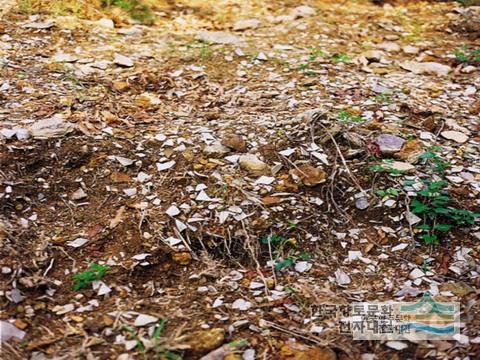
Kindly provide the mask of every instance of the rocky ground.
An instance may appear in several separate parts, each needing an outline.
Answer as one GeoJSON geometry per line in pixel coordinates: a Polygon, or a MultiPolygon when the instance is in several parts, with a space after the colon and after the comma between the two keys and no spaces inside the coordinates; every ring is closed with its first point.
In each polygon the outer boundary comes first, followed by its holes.
{"type": "Polygon", "coordinates": [[[480,357],[479,289],[480,232],[476,221],[453,223],[415,211],[429,181],[441,181],[448,208],[479,213],[480,160],[480,65],[477,8],[460,8],[458,3],[406,2],[402,5],[380,7],[368,2],[250,0],[188,2],[159,15],[154,26],[38,14],[29,15],[12,8],[0,22],[0,233],[2,358],[7,359],[224,359],[472,359],[480,357]],[[355,341],[338,331],[339,319],[312,315],[314,305],[393,300],[416,301],[427,291],[439,301],[459,301],[462,309],[462,333],[447,341],[355,341]],[[436,226],[438,221],[447,222],[447,229],[424,230],[420,225],[436,226]]]}

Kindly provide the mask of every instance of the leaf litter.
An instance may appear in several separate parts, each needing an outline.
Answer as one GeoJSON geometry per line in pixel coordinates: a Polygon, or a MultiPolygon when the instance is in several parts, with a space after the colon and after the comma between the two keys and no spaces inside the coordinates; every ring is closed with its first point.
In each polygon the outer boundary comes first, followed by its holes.
{"type": "MultiPolygon", "coordinates": [[[[412,2],[397,6],[322,2],[275,3],[235,2],[215,4],[223,18],[173,7],[154,26],[77,19],[75,28],[64,28],[48,15],[27,16],[13,11],[4,16],[0,50],[2,65],[0,125],[1,166],[0,173],[0,238],[2,242],[2,340],[9,341],[8,354],[28,358],[99,356],[128,359],[145,354],[181,354],[185,359],[230,357],[242,352],[245,360],[264,353],[269,358],[293,359],[304,356],[334,359],[349,356],[369,358],[411,354],[441,358],[464,357],[475,351],[480,334],[478,324],[468,320],[460,338],[439,343],[390,341],[374,347],[368,342],[353,343],[349,337],[336,332],[335,318],[316,323],[304,307],[324,303],[346,304],[353,301],[387,301],[396,298],[412,300],[427,292],[444,300],[460,300],[471,320],[477,318],[479,277],[478,223],[454,228],[433,248],[420,239],[422,215],[412,212],[413,201],[423,189],[429,172],[423,153],[429,149],[449,163],[444,177],[454,202],[478,213],[480,184],[478,120],[478,64],[455,63],[452,53],[460,41],[476,43],[447,27],[463,14],[454,4],[438,3],[423,7],[412,2]],[[245,339],[241,347],[228,344],[245,339]]],[[[205,12],[210,14],[214,2],[204,1],[205,12]]]]}

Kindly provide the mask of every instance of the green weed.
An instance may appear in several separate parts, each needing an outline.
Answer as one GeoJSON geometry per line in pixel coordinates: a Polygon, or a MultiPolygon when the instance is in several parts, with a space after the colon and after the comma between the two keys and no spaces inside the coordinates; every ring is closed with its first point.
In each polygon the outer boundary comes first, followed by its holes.
{"type": "MultiPolygon", "coordinates": [[[[151,339],[150,339],[153,344],[152,349],[154,353],[154,359],[161,359],[182,360],[182,356],[165,348],[162,344],[161,337],[167,323],[167,319],[160,319],[159,323],[155,327],[151,339]]],[[[141,353],[144,359],[149,359],[148,351],[137,332],[128,325],[124,325],[123,330],[130,334],[131,338],[135,340],[136,344],[135,348],[141,353]]]]}
{"type": "Polygon", "coordinates": [[[142,23],[154,23],[155,17],[150,7],[144,4],[139,0],[102,0],[102,6],[107,7],[111,7],[113,6],[118,7],[126,11],[132,19],[136,20],[142,23]]]}
{"type": "Polygon", "coordinates": [[[354,123],[362,123],[367,121],[366,119],[358,115],[356,115],[348,111],[340,111],[337,116],[337,118],[338,120],[349,124],[354,123]]]}
{"type": "Polygon", "coordinates": [[[337,63],[342,62],[347,62],[353,59],[352,58],[352,57],[347,54],[343,53],[339,53],[332,55],[331,59],[335,62],[337,63]]]}
{"type": "Polygon", "coordinates": [[[468,46],[464,44],[463,44],[453,51],[453,55],[454,55],[457,62],[464,63],[469,63],[480,62],[480,49],[472,49],[468,46]]]}
{"type": "MultiPolygon", "coordinates": [[[[448,189],[448,182],[445,178],[445,171],[449,168],[450,164],[442,159],[437,153],[441,149],[437,147],[428,147],[426,152],[419,157],[425,162],[426,171],[430,176],[429,178],[421,179],[422,189],[417,192],[417,196],[410,204],[410,211],[423,219],[416,229],[421,230],[421,236],[426,244],[438,244],[442,233],[446,233],[456,226],[470,226],[475,224],[476,219],[480,217],[480,214],[455,207],[454,201],[450,196],[448,189]]],[[[406,180],[403,185],[410,186],[416,183],[412,180],[406,180]]]]}
{"type": "Polygon", "coordinates": [[[76,281],[73,288],[75,291],[78,291],[85,287],[94,281],[101,280],[110,267],[106,266],[97,264],[91,264],[88,270],[81,273],[71,275],[72,279],[76,281]]]}
{"type": "Polygon", "coordinates": [[[275,261],[275,268],[278,270],[282,270],[294,265],[299,260],[307,261],[311,259],[311,256],[307,253],[303,251],[299,251],[295,248],[296,240],[292,238],[287,238],[282,236],[276,235],[264,236],[266,237],[261,238],[261,242],[264,244],[269,244],[273,247],[274,251],[275,261]]]}

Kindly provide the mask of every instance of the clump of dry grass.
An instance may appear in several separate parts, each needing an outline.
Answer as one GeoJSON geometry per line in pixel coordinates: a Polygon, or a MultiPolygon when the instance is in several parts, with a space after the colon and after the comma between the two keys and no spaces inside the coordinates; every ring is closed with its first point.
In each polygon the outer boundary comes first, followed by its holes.
{"type": "Polygon", "coordinates": [[[97,19],[106,15],[111,15],[115,18],[128,17],[143,23],[154,23],[154,11],[158,9],[164,9],[172,4],[172,0],[18,0],[17,4],[17,8],[20,12],[28,14],[37,13],[43,13],[58,16],[72,15],[88,19],[97,19]]]}
{"type": "Polygon", "coordinates": [[[95,18],[100,15],[101,5],[102,5],[100,0],[18,0],[17,4],[17,8],[20,12],[28,14],[37,13],[41,13],[50,14],[58,16],[63,15],[73,15],[85,18],[95,18]]]}

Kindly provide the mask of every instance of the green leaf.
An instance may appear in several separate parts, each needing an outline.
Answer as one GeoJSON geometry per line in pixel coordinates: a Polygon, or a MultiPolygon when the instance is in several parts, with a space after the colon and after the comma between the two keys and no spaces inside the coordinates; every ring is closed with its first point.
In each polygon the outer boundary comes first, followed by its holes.
{"type": "Polygon", "coordinates": [[[167,321],[167,320],[162,318],[157,326],[156,326],[152,337],[156,339],[160,339],[162,333],[165,328],[167,321]]]}
{"type": "Polygon", "coordinates": [[[312,260],[310,259],[312,258],[308,253],[304,252],[301,252],[299,256],[299,260],[300,259],[304,261],[312,260]]]}
{"type": "Polygon", "coordinates": [[[281,270],[291,266],[294,264],[294,258],[292,257],[288,257],[283,260],[279,262],[275,265],[275,267],[277,270],[281,270]]]}
{"type": "Polygon", "coordinates": [[[454,225],[444,224],[435,224],[433,229],[436,230],[446,232],[444,231],[449,231],[453,226],[454,225]]]}
{"type": "Polygon", "coordinates": [[[430,208],[428,205],[421,202],[415,199],[414,199],[411,204],[411,212],[415,214],[420,214],[428,211],[430,208]]]}
{"type": "Polygon", "coordinates": [[[175,353],[170,351],[167,351],[161,354],[161,355],[163,358],[175,360],[182,360],[182,357],[179,355],[175,353]]]}
{"type": "Polygon", "coordinates": [[[422,237],[426,244],[430,244],[429,245],[438,243],[438,237],[435,235],[423,235],[422,237]]]}
{"type": "Polygon", "coordinates": [[[425,152],[418,157],[421,159],[431,159],[437,157],[435,156],[437,155],[432,152],[428,151],[426,152],[425,152]]]}

